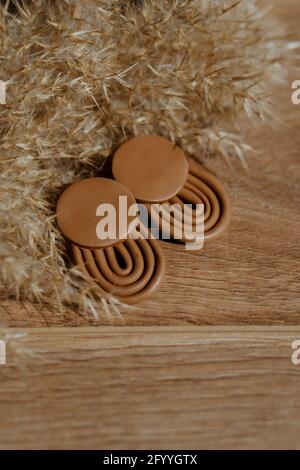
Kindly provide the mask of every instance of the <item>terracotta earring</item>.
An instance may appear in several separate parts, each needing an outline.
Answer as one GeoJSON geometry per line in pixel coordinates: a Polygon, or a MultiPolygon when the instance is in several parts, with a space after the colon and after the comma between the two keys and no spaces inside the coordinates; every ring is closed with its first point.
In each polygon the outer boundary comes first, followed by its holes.
{"type": "Polygon", "coordinates": [[[57,206],[57,223],[65,237],[70,241],[74,262],[79,266],[83,273],[95,280],[104,291],[117,297],[126,304],[134,304],[144,300],[153,294],[161,284],[164,276],[165,268],[165,261],[164,256],[157,240],[146,237],[145,227],[141,226],[142,237],[135,239],[130,238],[131,232],[136,226],[132,224],[134,217],[128,217],[126,224],[119,224],[120,196],[126,196],[128,208],[136,203],[135,198],[127,188],[115,181],[104,178],[89,178],[77,182],[68,187],[59,198],[57,206]],[[115,208],[116,236],[109,239],[100,239],[97,235],[96,228],[99,221],[97,215],[97,208],[102,204],[109,204],[115,208]]]}
{"type": "MultiPolygon", "coordinates": [[[[114,155],[112,163],[112,172],[115,180],[125,185],[134,195],[137,200],[144,203],[150,211],[150,205],[155,207],[155,203],[165,203],[169,205],[178,204],[182,206],[187,203],[193,207],[197,204],[204,204],[204,239],[208,240],[218,237],[225,229],[230,221],[231,207],[230,200],[227,192],[219,180],[191,159],[188,160],[180,148],[168,140],[158,136],[141,136],[130,140],[121,145],[114,155]]],[[[181,222],[181,214],[177,216],[176,211],[168,216],[171,223],[170,235],[174,237],[175,229],[181,222]]],[[[162,209],[155,216],[155,210],[151,214],[162,229],[163,222],[166,215],[162,209]]],[[[188,222],[187,232],[192,231],[195,223],[196,211],[192,209],[188,222]]],[[[179,241],[184,243],[188,240],[183,236],[179,241]]]]}
{"type": "MultiPolygon", "coordinates": [[[[134,304],[144,300],[157,290],[161,283],[165,272],[165,259],[159,244],[151,235],[138,219],[142,237],[134,239],[133,234],[137,225],[132,224],[137,217],[126,214],[127,219],[125,224],[120,222],[119,217],[124,211],[120,206],[120,198],[125,195],[127,207],[136,205],[136,200],[145,204],[149,212],[155,203],[176,204],[180,206],[200,204],[204,205],[204,239],[211,239],[219,236],[228,225],[230,217],[230,201],[226,191],[218,180],[194,161],[188,160],[180,148],[164,138],[156,136],[145,136],[132,139],[120,146],[113,158],[112,169],[114,180],[103,178],[89,178],[75,183],[68,187],[57,201],[57,223],[65,237],[70,241],[74,261],[86,275],[96,281],[104,292],[114,295],[125,303],[134,304]],[[103,204],[114,208],[115,219],[113,223],[115,230],[114,236],[102,238],[98,236],[97,229],[100,215],[97,209],[103,204]]],[[[175,235],[177,225],[181,220],[175,211],[167,221],[171,220],[171,237],[175,235]]],[[[189,228],[191,232],[197,219],[196,209],[192,209],[188,220],[189,228]]],[[[162,227],[166,215],[159,210],[157,214],[158,225],[162,227]]],[[[183,237],[180,241],[184,243],[191,240],[183,237]]]]}

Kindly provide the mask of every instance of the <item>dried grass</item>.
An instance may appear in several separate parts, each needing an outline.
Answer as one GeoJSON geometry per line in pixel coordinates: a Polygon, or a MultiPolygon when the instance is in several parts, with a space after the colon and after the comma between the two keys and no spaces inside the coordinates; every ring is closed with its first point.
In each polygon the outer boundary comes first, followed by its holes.
{"type": "Polygon", "coordinates": [[[61,305],[68,304],[93,313],[108,310],[107,301],[97,286],[85,281],[74,268],[69,268],[66,244],[55,224],[55,207],[57,198],[66,185],[85,176],[97,174],[102,163],[122,141],[138,134],[160,134],[179,143],[187,153],[195,156],[212,155],[243,158],[247,146],[240,135],[239,123],[244,115],[269,121],[271,115],[269,101],[270,81],[281,77],[283,41],[269,15],[264,15],[252,0],[235,1],[199,0],[144,0],[139,1],[87,0],[83,1],[63,0],[17,1],[15,12],[5,1],[0,7],[0,79],[7,82],[7,105],[0,105],[0,296],[61,305]]]}

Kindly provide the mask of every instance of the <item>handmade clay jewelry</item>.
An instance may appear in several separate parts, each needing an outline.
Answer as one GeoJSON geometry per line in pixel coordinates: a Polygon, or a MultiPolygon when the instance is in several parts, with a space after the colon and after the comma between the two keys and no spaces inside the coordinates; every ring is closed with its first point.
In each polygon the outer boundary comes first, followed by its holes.
{"type": "Polygon", "coordinates": [[[125,228],[120,226],[118,217],[116,217],[116,232],[119,236],[114,239],[101,239],[97,236],[96,227],[100,217],[96,216],[98,205],[105,204],[110,205],[115,208],[117,214],[119,211],[119,206],[120,196],[126,196],[128,206],[132,205],[136,203],[135,199],[131,192],[121,184],[106,178],[93,177],[81,180],[72,184],[63,192],[58,201],[57,206],[57,222],[64,236],[73,243],[82,247],[95,249],[113,245],[123,239],[128,235],[128,228],[133,217],[128,219],[125,228]]]}
{"type": "Polygon", "coordinates": [[[147,239],[146,229],[141,225],[141,237],[135,240],[130,237],[132,229],[137,226],[132,223],[134,218],[128,216],[126,225],[118,223],[117,217],[116,238],[102,239],[97,238],[96,227],[98,222],[97,209],[101,204],[111,204],[115,209],[118,216],[120,209],[119,204],[120,196],[126,196],[129,206],[135,204],[135,200],[131,192],[118,182],[104,178],[89,178],[75,183],[68,187],[59,199],[57,206],[57,222],[63,234],[70,241],[74,261],[86,276],[96,281],[105,292],[114,295],[126,304],[134,304],[146,299],[156,291],[162,282],[165,270],[165,260],[161,249],[156,239],[147,239]]]}
{"type": "Polygon", "coordinates": [[[132,193],[138,201],[149,203],[163,202],[176,195],[182,188],[186,181],[188,174],[188,163],[184,154],[180,148],[166,139],[156,136],[142,136],[129,140],[121,145],[114,155],[112,165],[112,172],[115,180],[127,187],[132,193]]]}
{"type": "MultiPolygon", "coordinates": [[[[230,200],[227,192],[219,180],[191,159],[188,160],[180,148],[171,142],[158,136],[141,136],[130,140],[121,145],[113,157],[112,166],[112,172],[115,180],[125,185],[133,193],[137,200],[146,203],[148,210],[155,209],[151,213],[162,230],[164,220],[170,220],[171,224],[170,237],[175,238],[175,232],[182,220],[179,213],[169,213],[162,207],[156,212],[155,203],[164,202],[169,205],[178,204],[182,206],[186,204],[192,205],[203,204],[204,208],[204,240],[210,240],[220,235],[228,225],[230,219],[231,207],[230,200]]],[[[188,233],[192,231],[196,221],[196,211],[191,209],[186,229],[188,233]]],[[[188,240],[183,236],[179,241],[184,243],[188,240]]]]}

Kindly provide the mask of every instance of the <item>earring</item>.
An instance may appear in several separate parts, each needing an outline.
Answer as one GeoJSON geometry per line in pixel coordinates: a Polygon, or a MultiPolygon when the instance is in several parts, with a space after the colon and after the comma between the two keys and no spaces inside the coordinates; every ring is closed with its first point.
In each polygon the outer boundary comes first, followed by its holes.
{"type": "Polygon", "coordinates": [[[153,294],[161,285],[165,271],[165,259],[157,240],[147,237],[146,229],[140,224],[141,232],[137,239],[130,238],[138,223],[134,223],[134,217],[126,215],[126,223],[120,223],[120,198],[125,197],[128,208],[136,205],[135,198],[129,190],[118,182],[104,178],[89,178],[77,182],[68,187],[59,198],[57,205],[57,223],[65,237],[70,241],[73,260],[85,275],[95,280],[106,293],[114,295],[126,304],[133,304],[143,301],[153,294]],[[99,206],[106,210],[113,209],[110,220],[106,220],[114,233],[109,237],[99,237],[98,225],[99,219],[99,206]]]}
{"type": "MultiPolygon", "coordinates": [[[[114,179],[129,188],[138,201],[145,203],[155,221],[159,226],[162,234],[164,222],[169,223],[170,227],[170,238],[176,238],[176,232],[182,224],[182,211],[178,210],[188,204],[191,208],[188,216],[184,218],[185,228],[185,234],[193,233],[198,214],[195,208],[196,203],[203,205],[204,240],[210,240],[220,235],[229,224],[231,209],[230,199],[225,189],[218,179],[191,159],[188,160],[180,148],[168,140],[158,136],[140,136],[132,139],[121,145],[114,155],[112,163],[112,172],[114,179]],[[156,203],[165,203],[159,209],[156,203]],[[173,211],[165,210],[173,205],[173,211]]],[[[183,235],[178,241],[185,244],[191,238],[187,238],[183,235]]]]}
{"type": "MultiPolygon", "coordinates": [[[[114,180],[105,178],[90,178],[79,181],[68,187],[57,201],[57,223],[65,237],[70,241],[73,259],[85,275],[96,281],[104,292],[115,296],[125,303],[134,304],[144,300],[157,290],[161,284],[165,273],[165,259],[159,244],[137,216],[138,209],[133,217],[126,214],[127,220],[122,222],[123,207],[120,202],[124,196],[128,207],[137,206],[136,200],[145,204],[148,211],[162,229],[165,221],[171,225],[171,238],[176,238],[177,229],[181,222],[181,209],[188,204],[192,206],[188,218],[184,220],[188,234],[192,233],[198,218],[197,205],[203,206],[204,236],[206,240],[219,236],[228,225],[230,218],[230,199],[225,189],[217,179],[192,160],[188,160],[180,148],[164,138],[156,136],[145,136],[132,139],[120,146],[113,158],[112,169],[114,180]],[[103,218],[100,222],[98,217],[104,215],[103,211],[113,210],[106,222],[109,230],[104,232],[105,236],[99,236],[98,229],[100,224],[103,230],[103,218]],[[140,227],[139,236],[135,237],[137,221],[140,227]],[[174,212],[169,213],[166,208],[175,206],[174,212]],[[155,203],[164,203],[156,208],[155,203]]],[[[180,240],[183,244],[191,239],[183,236],[180,240]]]]}

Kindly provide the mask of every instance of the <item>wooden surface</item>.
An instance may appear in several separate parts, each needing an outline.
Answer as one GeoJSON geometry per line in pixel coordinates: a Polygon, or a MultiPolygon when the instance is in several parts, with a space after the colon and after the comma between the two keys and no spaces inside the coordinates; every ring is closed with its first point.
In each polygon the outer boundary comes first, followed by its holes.
{"type": "MultiPolygon", "coordinates": [[[[25,330],[27,335],[13,347],[8,347],[8,364],[0,367],[0,448],[91,448],[152,449],[179,448],[220,449],[279,448],[300,449],[300,416],[299,381],[300,367],[291,364],[291,342],[300,338],[299,251],[300,217],[299,204],[300,188],[299,184],[300,108],[291,104],[290,81],[300,78],[300,67],[277,94],[285,126],[274,132],[261,127],[248,134],[248,140],[262,153],[248,160],[248,173],[237,162],[229,166],[218,158],[206,165],[225,182],[232,198],[234,211],[230,229],[223,238],[207,246],[197,255],[164,244],[168,267],[166,282],[157,296],[140,307],[123,313],[123,320],[114,319],[115,327],[107,327],[108,321],[103,314],[99,321],[68,310],[61,312],[27,304],[7,301],[0,305],[0,321],[25,330]],[[75,326],[79,328],[45,328],[47,326],[66,327],[75,326]]],[[[300,40],[300,5],[298,0],[273,0],[277,16],[290,25],[291,38],[300,40]]]]}
{"type": "MultiPolygon", "coordinates": [[[[243,168],[239,161],[234,161],[231,166],[220,158],[212,159],[204,163],[225,183],[233,202],[233,216],[230,228],[221,239],[209,243],[199,253],[189,252],[168,243],[163,244],[168,266],[166,279],[160,291],[154,298],[127,312],[123,310],[123,319],[120,323],[116,318],[114,323],[137,326],[192,324],[203,325],[233,325],[252,324],[289,325],[300,322],[300,245],[299,241],[300,227],[300,171],[299,167],[300,137],[300,107],[291,103],[291,81],[300,78],[300,73],[293,72],[287,82],[276,90],[274,98],[283,123],[276,131],[260,126],[248,133],[247,139],[260,153],[248,157],[248,172],[243,168]]],[[[0,319],[11,326],[20,327],[67,326],[82,326],[90,324],[109,324],[104,314],[100,311],[100,322],[68,309],[63,312],[29,304],[6,301],[0,304],[0,319]]],[[[272,2],[274,13],[286,23],[292,40],[300,39],[300,4],[298,0],[281,1],[277,0],[272,2]]]]}
{"type": "Polygon", "coordinates": [[[300,337],[300,328],[288,328],[281,332],[275,328],[199,328],[195,327],[157,328],[104,328],[59,328],[30,330],[22,345],[28,349],[16,358],[8,354],[8,366],[0,366],[0,448],[28,448],[73,449],[79,448],[138,449],[215,449],[278,448],[300,449],[300,406],[299,389],[300,367],[291,364],[291,342],[300,337]]]}

